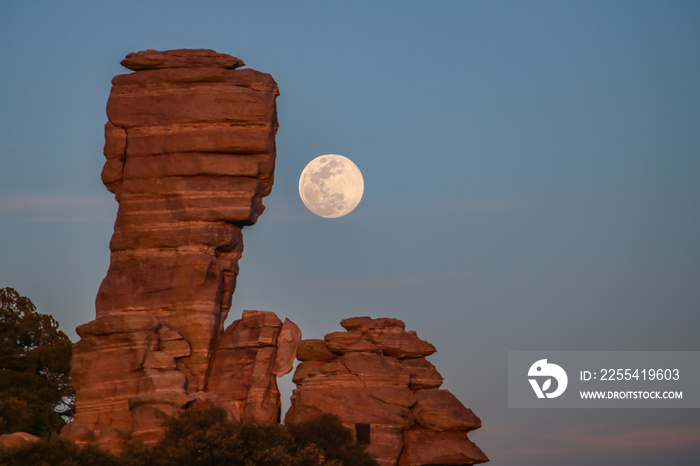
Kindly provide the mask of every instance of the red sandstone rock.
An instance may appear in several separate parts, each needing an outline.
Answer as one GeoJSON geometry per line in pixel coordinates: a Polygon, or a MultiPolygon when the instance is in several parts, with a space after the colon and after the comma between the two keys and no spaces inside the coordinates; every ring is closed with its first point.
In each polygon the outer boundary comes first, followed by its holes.
{"type": "Polygon", "coordinates": [[[367,385],[399,385],[408,387],[410,380],[410,373],[395,359],[382,356],[377,354],[371,353],[352,352],[344,355],[342,360],[351,373],[355,374],[367,385]]]}
{"type": "Polygon", "coordinates": [[[105,427],[100,431],[97,443],[99,447],[115,454],[122,452],[126,447],[131,438],[131,431],[127,429],[111,427],[105,427]]]}
{"type": "Polygon", "coordinates": [[[292,404],[286,416],[286,422],[291,423],[311,420],[323,413],[335,414],[347,427],[356,428],[358,424],[367,424],[370,434],[370,441],[366,449],[382,466],[395,466],[401,454],[401,464],[469,464],[488,460],[483,454],[467,437],[466,432],[479,427],[482,422],[447,390],[435,390],[442,384],[442,378],[433,365],[423,357],[435,351],[431,344],[418,338],[415,332],[405,330],[404,323],[396,319],[384,318],[356,317],[343,320],[340,324],[348,331],[330,333],[322,340],[301,340],[297,358],[303,361],[297,368],[293,380],[297,386],[292,395],[292,404]]]}
{"type": "Polygon", "coordinates": [[[190,393],[191,402],[186,405],[185,409],[198,410],[202,410],[212,408],[220,408],[227,412],[228,420],[239,420],[232,415],[234,414],[230,412],[225,404],[214,395],[206,392],[196,392],[191,394],[190,393]]]}
{"type": "Polygon", "coordinates": [[[333,353],[343,354],[349,352],[381,352],[378,346],[364,338],[362,334],[358,332],[335,332],[326,335],[324,339],[327,346],[333,353]]]}
{"type": "Polygon", "coordinates": [[[435,347],[431,344],[418,338],[414,331],[406,332],[398,332],[396,327],[385,329],[373,329],[366,332],[368,339],[376,344],[385,354],[400,358],[410,357],[411,358],[424,357],[434,353],[436,351],[435,347]]]}
{"type": "Polygon", "coordinates": [[[481,427],[481,421],[471,410],[466,408],[453,394],[446,390],[417,390],[415,393],[417,401],[412,409],[417,424],[425,428],[438,431],[449,430],[468,431],[481,427]]]}
{"type": "Polygon", "coordinates": [[[367,316],[355,317],[345,319],[341,321],[341,326],[349,331],[357,331],[364,332],[372,330],[395,328],[399,332],[405,330],[405,323],[399,319],[391,318],[378,318],[374,319],[367,316]]]}
{"type": "Polygon", "coordinates": [[[132,423],[131,430],[133,439],[148,445],[152,445],[158,442],[162,438],[164,431],[163,424],[172,417],[180,414],[181,408],[167,404],[145,404],[135,407],[132,413],[132,423]]]}
{"type": "Polygon", "coordinates": [[[354,317],[342,321],[341,325],[348,330],[349,335],[359,331],[364,339],[374,344],[386,354],[398,358],[418,358],[428,356],[436,351],[435,347],[431,344],[418,338],[414,331],[405,332],[405,323],[397,319],[387,318],[372,319],[368,317],[354,317]]]}
{"type": "Polygon", "coordinates": [[[83,424],[74,421],[74,422],[65,425],[61,430],[60,437],[69,439],[80,446],[87,444],[96,442],[98,437],[93,430],[83,424]]]}
{"type": "Polygon", "coordinates": [[[296,384],[301,384],[302,381],[309,377],[310,377],[310,373],[326,365],[326,361],[305,361],[300,363],[297,367],[293,376],[293,382],[296,384]]]}
{"type": "Polygon", "coordinates": [[[158,350],[166,353],[176,359],[191,355],[191,349],[188,342],[177,332],[164,325],[158,330],[159,343],[158,350]]]}
{"type": "MultiPolygon", "coordinates": [[[[403,429],[384,425],[371,425],[371,443],[365,446],[365,450],[378,462],[380,466],[396,466],[396,458],[399,457],[404,445],[403,438],[403,429]]],[[[350,426],[351,429],[355,426],[350,426]]]]}
{"type": "Polygon", "coordinates": [[[129,53],[125,59],[121,62],[122,65],[134,71],[154,69],[173,68],[210,67],[233,68],[244,66],[243,61],[235,57],[225,54],[218,53],[212,50],[204,49],[184,49],[164,51],[158,51],[150,50],[129,53]]]}
{"type": "Polygon", "coordinates": [[[399,466],[442,465],[458,465],[483,463],[488,461],[488,457],[472,442],[468,439],[466,433],[456,431],[444,432],[439,432],[423,429],[412,429],[404,433],[404,447],[398,463],[399,466]]]}
{"type": "Polygon", "coordinates": [[[9,434],[4,434],[0,435],[0,447],[14,447],[23,445],[29,443],[35,442],[39,440],[39,438],[31,434],[23,432],[17,432],[9,434]]]}
{"type": "Polygon", "coordinates": [[[157,334],[157,322],[148,314],[133,314],[107,316],[77,328],[81,340],[74,345],[71,372],[72,383],[76,390],[76,423],[83,424],[94,431],[109,426],[131,429],[131,417],[128,406],[128,398],[139,394],[139,384],[146,376],[143,365],[148,353],[156,347],[158,339],[157,334]]]}
{"type": "Polygon", "coordinates": [[[76,422],[97,433],[108,427],[134,429],[134,439],[152,441],[157,437],[159,421],[190,401],[187,394],[202,391],[226,378],[216,371],[217,382],[208,381],[214,359],[224,366],[245,369],[222,385],[229,386],[225,399],[238,402],[237,417],[276,421],[279,402],[275,376],[290,370],[299,335],[293,324],[287,324],[279,353],[276,340],[282,322],[269,325],[270,315],[265,315],[259,329],[251,316],[246,320],[249,332],[223,332],[243,248],[241,227],[255,223],[264,208],[261,199],[270,192],[274,171],[277,85],[270,75],[253,70],[235,70],[244,63],[235,57],[206,50],[145,51],[129,54],[122,64],[136,72],[115,77],[107,106],[104,153],[106,161],[101,178],[120,204],[112,240],[110,266],[96,298],[96,320],[77,328],[82,340],[74,346],[72,376],[76,394],[76,422]],[[233,363],[213,354],[230,350],[233,363]]]}
{"type": "Polygon", "coordinates": [[[415,423],[410,410],[403,406],[386,403],[371,396],[364,388],[363,384],[355,377],[350,375],[330,377],[325,379],[323,384],[317,383],[304,384],[302,389],[295,389],[293,403],[294,407],[293,418],[287,417],[285,422],[302,422],[314,419],[323,413],[329,413],[335,415],[344,423],[352,425],[359,423],[388,426],[404,429],[408,429],[415,423]]]}
{"type": "Polygon", "coordinates": [[[424,389],[431,389],[438,388],[441,386],[443,379],[433,364],[428,361],[424,358],[409,358],[400,360],[401,364],[410,371],[410,388],[415,390],[424,389]]]}
{"type": "Polygon", "coordinates": [[[293,359],[301,334],[297,326],[287,319],[283,325],[274,313],[257,311],[244,311],[241,319],[234,322],[221,337],[212,362],[208,382],[207,391],[216,396],[236,419],[246,419],[270,423],[277,422],[280,417],[280,406],[279,393],[276,383],[276,377],[287,373],[292,369],[293,359]]]}
{"type": "Polygon", "coordinates": [[[347,331],[328,334],[324,340],[302,340],[298,326],[269,312],[247,311],[224,332],[243,247],[241,229],[255,223],[264,208],[262,198],[270,193],[274,172],[277,85],[269,75],[252,70],[235,70],[243,61],[208,50],[178,50],[163,52],[149,50],[129,55],[122,64],[138,72],[115,77],[107,108],[108,120],[105,129],[103,182],[120,204],[111,244],[111,263],[96,300],[97,319],[76,329],[82,339],[74,346],[72,368],[77,410],[74,423],[64,428],[61,435],[83,443],[96,443],[117,452],[131,439],[153,445],[162,435],[164,421],[186,409],[222,406],[232,419],[275,423],[280,419],[280,402],[276,378],[292,370],[295,353],[301,362],[293,378],[296,384],[286,422],[302,422],[330,412],[351,428],[364,423],[371,429],[368,450],[384,466],[399,464],[466,464],[488,460],[465,434],[480,425],[480,420],[447,391],[437,390],[443,378],[424,357],[436,351],[397,319],[357,317],[341,321],[347,331]]]}
{"type": "Polygon", "coordinates": [[[324,340],[316,339],[307,339],[300,341],[297,351],[297,359],[301,361],[330,361],[337,357],[328,348],[324,340]]]}
{"type": "Polygon", "coordinates": [[[298,326],[288,319],[285,319],[277,339],[277,352],[275,361],[272,372],[276,377],[280,377],[288,373],[293,369],[295,358],[301,337],[301,331],[298,326]]]}
{"type": "Polygon", "coordinates": [[[350,374],[350,371],[343,361],[339,359],[334,360],[326,363],[309,372],[309,377],[318,377],[336,375],[350,374]]]}

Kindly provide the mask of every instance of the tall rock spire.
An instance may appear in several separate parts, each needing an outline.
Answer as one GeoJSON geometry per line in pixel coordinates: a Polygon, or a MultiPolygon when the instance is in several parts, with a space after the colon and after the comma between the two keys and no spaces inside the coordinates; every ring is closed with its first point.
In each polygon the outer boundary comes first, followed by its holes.
{"type": "Polygon", "coordinates": [[[244,64],[238,58],[208,50],[147,51],[129,54],[122,64],[136,72],[115,76],[107,107],[104,153],[107,159],[101,177],[120,205],[111,242],[111,264],[96,298],[96,320],[77,328],[82,340],[74,346],[73,381],[76,391],[76,421],[97,430],[107,426],[132,429],[132,410],[146,400],[171,400],[175,406],[188,394],[207,390],[210,363],[230,307],[242,250],[242,226],[254,224],[264,208],[262,198],[271,192],[275,159],[276,109],[277,85],[270,75],[250,69],[237,69],[244,64]]]}

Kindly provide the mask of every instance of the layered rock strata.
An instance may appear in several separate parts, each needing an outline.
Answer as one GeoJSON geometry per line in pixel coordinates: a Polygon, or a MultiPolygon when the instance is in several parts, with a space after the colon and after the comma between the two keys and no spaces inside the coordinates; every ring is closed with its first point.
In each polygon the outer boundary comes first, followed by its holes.
{"type": "Polygon", "coordinates": [[[343,320],[341,324],[347,331],[327,334],[323,340],[301,340],[296,357],[301,361],[296,370],[293,379],[297,386],[292,395],[292,405],[286,416],[286,422],[301,422],[313,419],[323,413],[335,414],[345,425],[357,431],[357,441],[367,443],[367,451],[382,465],[413,466],[427,464],[474,464],[489,461],[483,452],[468,439],[467,432],[480,427],[482,421],[448,391],[439,389],[444,379],[426,357],[435,352],[434,346],[422,340],[412,331],[405,331],[405,324],[398,319],[358,317],[343,320]]]}
{"type": "MultiPolygon", "coordinates": [[[[473,464],[489,460],[466,436],[482,422],[450,393],[440,389],[442,377],[426,358],[436,350],[395,319],[350,318],[341,322],[346,331],[328,334],[323,340],[302,340],[298,326],[269,312],[247,311],[224,331],[223,326],[229,311],[243,246],[242,227],[254,224],[264,208],[261,199],[271,191],[275,156],[277,85],[269,75],[244,68],[240,59],[208,50],[148,51],[129,54],[121,64],[136,72],[115,77],[107,108],[104,153],[107,159],[101,177],[120,205],[110,246],[111,264],[96,298],[96,319],[77,328],[81,340],[74,345],[71,376],[76,393],[76,419],[60,433],[81,445],[90,443],[118,453],[132,439],[151,445],[161,437],[164,421],[188,408],[219,406],[233,419],[271,423],[280,422],[280,398],[276,379],[292,370],[295,356],[301,361],[294,375],[295,388],[286,422],[308,421],[323,413],[332,413],[357,432],[357,438],[382,465],[473,464]]],[[[25,441],[15,436],[1,442],[25,441]]]]}
{"type": "Polygon", "coordinates": [[[218,342],[217,350],[210,369],[208,389],[236,419],[252,419],[267,423],[279,423],[281,418],[280,405],[280,395],[277,387],[276,378],[288,373],[293,369],[297,347],[301,337],[301,330],[287,318],[283,324],[273,312],[244,311],[242,318],[228,327],[218,342]]]}
{"type": "Polygon", "coordinates": [[[237,69],[244,63],[236,57],[205,50],[148,51],[129,54],[122,64],[136,72],[115,76],[107,107],[104,153],[107,159],[101,177],[106,186],[120,204],[110,246],[110,267],[96,298],[96,320],[76,329],[82,338],[73,348],[72,380],[76,391],[76,433],[82,425],[95,432],[122,429],[108,434],[120,438],[130,432],[139,439],[153,439],[160,422],[212,387],[234,417],[271,420],[279,402],[274,373],[281,373],[289,364],[277,361],[278,350],[289,352],[293,341],[277,347],[277,336],[285,330],[279,320],[264,314],[249,313],[225,333],[222,327],[229,311],[243,246],[242,227],[255,223],[264,208],[261,199],[271,191],[275,159],[276,107],[277,85],[270,75],[249,69],[237,69]],[[218,369],[248,366],[255,367],[234,390],[218,369]],[[265,335],[259,342],[246,341],[244,354],[228,343],[252,337],[257,330],[265,335]],[[257,326],[262,314],[265,323],[257,326]]]}

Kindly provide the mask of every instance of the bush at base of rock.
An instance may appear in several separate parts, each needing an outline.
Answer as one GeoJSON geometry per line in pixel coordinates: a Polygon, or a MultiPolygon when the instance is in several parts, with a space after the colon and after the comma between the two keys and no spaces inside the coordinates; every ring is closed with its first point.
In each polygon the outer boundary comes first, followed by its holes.
{"type": "Polygon", "coordinates": [[[315,420],[294,424],[288,424],[284,426],[294,439],[299,448],[307,448],[314,446],[321,449],[326,460],[337,460],[341,465],[364,466],[375,465],[377,464],[363,448],[355,443],[355,437],[352,431],[343,426],[335,416],[324,414],[315,420]]]}
{"type": "Polygon", "coordinates": [[[331,416],[323,416],[316,420],[285,426],[228,421],[223,410],[216,408],[186,411],[181,416],[168,422],[164,438],[153,448],[134,446],[125,453],[130,466],[177,466],[185,464],[192,466],[226,465],[287,466],[325,465],[330,466],[369,466],[377,464],[355,443],[353,434],[331,416]]]}
{"type": "Polygon", "coordinates": [[[79,447],[71,441],[60,438],[54,434],[48,438],[14,447],[0,448],[0,466],[23,466],[27,465],[40,466],[78,466],[89,465],[112,466],[121,466],[125,464],[122,459],[100,449],[93,445],[79,447]]]}
{"type": "Polygon", "coordinates": [[[48,466],[182,466],[224,466],[310,466],[314,465],[337,466],[376,466],[376,462],[359,446],[355,444],[353,434],[330,415],[325,415],[315,420],[292,425],[269,425],[253,423],[242,423],[227,420],[225,411],[218,408],[187,410],[178,418],[171,419],[168,423],[164,438],[152,448],[135,443],[131,444],[122,457],[113,455],[93,445],[79,447],[71,441],[54,436],[16,447],[0,448],[0,466],[23,466],[27,465],[48,466]]]}

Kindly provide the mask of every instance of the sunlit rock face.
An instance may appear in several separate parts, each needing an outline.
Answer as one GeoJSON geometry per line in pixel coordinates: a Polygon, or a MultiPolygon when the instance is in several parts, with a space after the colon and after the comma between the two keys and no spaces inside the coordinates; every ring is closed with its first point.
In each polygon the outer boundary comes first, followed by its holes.
{"type": "Polygon", "coordinates": [[[108,103],[102,180],[120,204],[111,242],[111,264],[96,298],[96,319],[77,328],[81,340],[74,345],[71,377],[76,393],[76,419],[60,433],[80,445],[95,444],[117,453],[133,440],[152,445],[161,438],[165,421],[187,409],[222,407],[231,419],[275,423],[280,421],[280,397],[276,379],[292,370],[295,358],[301,361],[294,375],[295,388],[286,422],[309,421],[324,413],[334,414],[352,430],[381,465],[472,464],[489,460],[467,437],[467,432],[480,426],[480,420],[448,391],[440,389],[442,377],[426,358],[436,349],[397,319],[348,318],[341,322],[346,331],[330,333],[322,340],[301,340],[301,330],[288,319],[283,322],[272,312],[246,311],[226,329],[222,327],[229,311],[243,246],[242,227],[254,224],[263,210],[262,198],[271,191],[275,156],[277,86],[270,75],[241,68],[241,59],[207,50],[148,51],[129,54],[122,64],[135,72],[115,77],[108,103]]]}
{"type": "MultiPolygon", "coordinates": [[[[115,195],[119,208],[110,245],[111,264],[96,298],[96,320],[77,328],[81,339],[74,347],[72,376],[76,394],[76,422],[98,433],[108,427],[127,429],[143,441],[156,441],[159,421],[193,400],[191,394],[208,391],[212,362],[226,366],[225,355],[214,357],[220,342],[237,336],[221,328],[229,311],[243,246],[242,227],[254,224],[264,208],[262,198],[271,192],[275,159],[276,109],[277,86],[271,75],[242,67],[241,59],[207,50],[148,51],[129,54],[122,64],[135,72],[115,77],[107,106],[104,153],[107,159],[101,176],[105,186],[115,195]]],[[[251,358],[260,359],[265,352],[270,369],[245,386],[257,393],[242,396],[243,409],[234,414],[254,418],[264,411],[245,407],[254,399],[277,408],[279,401],[273,373],[277,354],[277,336],[282,330],[281,322],[274,336],[259,345],[246,347],[251,358]],[[261,383],[268,390],[258,394],[261,383]]],[[[239,399],[220,392],[225,399],[239,399]]]]}
{"type": "Polygon", "coordinates": [[[474,464],[489,461],[483,452],[467,438],[467,432],[481,426],[481,420],[448,391],[440,389],[443,378],[426,357],[435,352],[435,347],[417,336],[413,331],[405,331],[405,324],[398,319],[357,317],[340,322],[347,331],[330,333],[322,340],[301,340],[296,357],[301,361],[296,370],[293,379],[297,386],[293,393],[291,406],[286,416],[286,422],[301,422],[313,419],[323,413],[335,414],[346,426],[356,431],[358,440],[367,443],[367,450],[382,466],[437,464],[474,464]]]}
{"type": "Polygon", "coordinates": [[[273,312],[251,311],[244,311],[241,319],[230,325],[218,341],[216,353],[212,362],[208,382],[208,389],[236,419],[253,419],[267,423],[278,423],[280,419],[280,397],[275,378],[288,373],[292,370],[298,343],[301,337],[301,332],[297,326],[287,318],[283,324],[273,312]]]}

